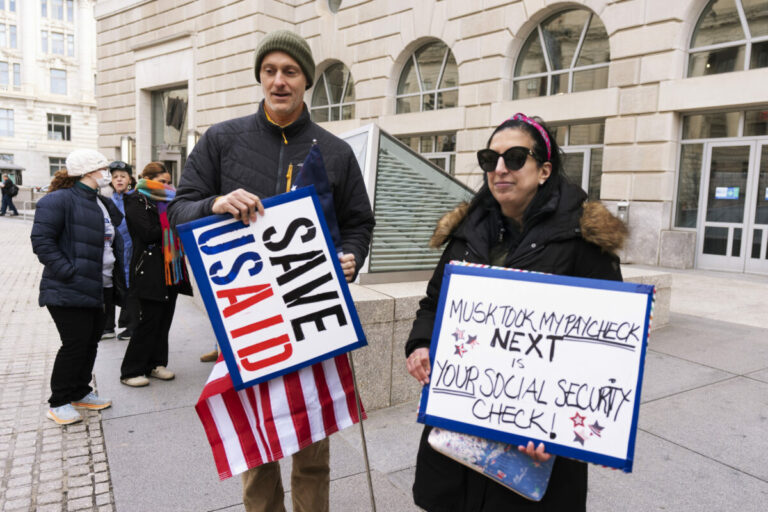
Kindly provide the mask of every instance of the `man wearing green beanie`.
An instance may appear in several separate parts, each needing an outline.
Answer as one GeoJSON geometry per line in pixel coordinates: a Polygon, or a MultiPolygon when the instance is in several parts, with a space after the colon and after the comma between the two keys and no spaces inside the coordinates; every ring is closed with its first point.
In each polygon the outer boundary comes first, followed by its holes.
{"type": "MultiPolygon", "coordinates": [[[[373,213],[355,155],[349,145],[311,121],[303,97],[314,81],[315,65],[310,47],[305,40],[293,32],[281,30],[266,35],[261,41],[255,55],[255,75],[262,88],[264,98],[255,114],[213,125],[203,134],[186,161],[174,201],[168,207],[170,224],[176,225],[213,214],[230,214],[246,223],[257,221],[257,213],[264,214],[260,199],[289,191],[297,169],[302,165],[313,143],[317,143],[322,154],[334,198],[334,205],[342,240],[339,259],[347,281],[353,280],[366,258],[374,225],[373,213]]],[[[293,454],[291,498],[294,512],[327,512],[329,508],[329,441],[327,437],[293,454]]],[[[243,500],[247,512],[284,512],[284,495],[278,462],[270,462],[243,472],[243,500]]],[[[256,453],[251,459],[260,459],[256,453]]]]}

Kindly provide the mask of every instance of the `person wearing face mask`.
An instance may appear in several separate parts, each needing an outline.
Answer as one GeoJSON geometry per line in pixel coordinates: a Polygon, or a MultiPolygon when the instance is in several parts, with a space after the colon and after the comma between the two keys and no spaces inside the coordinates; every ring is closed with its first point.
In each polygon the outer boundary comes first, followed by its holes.
{"type": "Polygon", "coordinates": [[[168,223],[167,210],[168,204],[175,196],[175,190],[171,183],[171,176],[162,162],[150,162],[143,170],[135,192],[125,198],[126,219],[134,246],[130,269],[131,295],[138,298],[140,305],[140,317],[130,339],[121,367],[121,383],[134,388],[149,385],[149,377],[161,380],[172,380],[176,375],[167,369],[169,344],[168,339],[178,293],[193,295],[181,243],[168,223]]]}
{"type": "Polygon", "coordinates": [[[107,159],[95,150],[75,150],[66,158],[66,168],[56,172],[48,192],[37,204],[31,236],[33,250],[44,267],[40,287],[39,304],[48,308],[60,335],[62,343],[55,360],[51,378],[48,418],[63,426],[83,420],[76,408],[98,410],[110,407],[111,401],[98,396],[89,385],[96,356],[105,321],[105,297],[114,295],[114,302],[122,306],[125,289],[125,279],[122,271],[123,247],[122,237],[115,228],[122,220],[122,215],[111,200],[98,194],[99,189],[110,183],[107,159]]]}

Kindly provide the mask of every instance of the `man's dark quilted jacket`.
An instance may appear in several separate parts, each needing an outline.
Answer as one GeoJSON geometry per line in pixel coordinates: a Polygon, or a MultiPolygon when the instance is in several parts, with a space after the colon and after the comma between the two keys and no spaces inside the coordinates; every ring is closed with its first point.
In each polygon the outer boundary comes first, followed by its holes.
{"type": "Polygon", "coordinates": [[[319,145],[333,192],[335,206],[345,253],[353,253],[359,270],[367,255],[374,223],[373,214],[358,163],[349,145],[310,120],[306,105],[299,119],[287,127],[281,128],[266,119],[262,102],[255,114],[215,124],[206,131],[194,148],[185,164],[175,199],[169,206],[169,219],[173,226],[212,214],[212,205],[215,198],[241,187],[263,199],[286,191],[288,166],[295,170],[303,162],[315,139],[319,145]]]}

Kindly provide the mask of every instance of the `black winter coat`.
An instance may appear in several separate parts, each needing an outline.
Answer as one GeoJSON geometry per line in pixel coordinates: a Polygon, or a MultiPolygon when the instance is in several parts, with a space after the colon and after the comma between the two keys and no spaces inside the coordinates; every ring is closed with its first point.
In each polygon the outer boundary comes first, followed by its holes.
{"type": "Polygon", "coordinates": [[[156,204],[137,191],[124,197],[124,205],[127,223],[133,246],[129,278],[131,284],[130,293],[137,298],[164,302],[169,300],[169,293],[177,292],[188,295],[192,295],[191,285],[187,279],[174,286],[168,286],[165,281],[165,267],[162,244],[162,228],[156,204]]]}
{"type": "MultiPolygon", "coordinates": [[[[525,214],[525,226],[516,246],[506,255],[506,267],[564,275],[615,280],[621,280],[619,260],[611,251],[620,247],[627,229],[599,203],[584,203],[587,195],[579,188],[563,180],[556,189],[548,192],[547,197],[538,197],[532,202],[538,206],[525,214]]],[[[570,511],[585,510],[587,490],[587,465],[561,456],[556,459],[547,492],[541,502],[529,501],[482,475],[434,451],[426,441],[432,427],[425,427],[420,443],[413,494],[415,503],[430,512],[531,511],[570,511]]],[[[501,240],[504,225],[501,214],[494,200],[467,213],[467,204],[442,217],[432,240],[432,245],[440,245],[448,238],[448,244],[427,288],[427,296],[422,300],[406,346],[406,357],[416,348],[429,347],[433,329],[445,264],[451,260],[488,264],[492,247],[501,240]]]]}
{"type": "Polygon", "coordinates": [[[125,279],[123,271],[123,243],[117,228],[123,217],[119,210],[110,199],[99,195],[93,190],[76,185],[70,188],[56,190],[44,196],[37,203],[31,237],[33,250],[44,267],[40,285],[39,306],[83,307],[94,308],[103,307],[103,283],[104,223],[103,213],[96,201],[100,200],[106,206],[115,230],[112,248],[116,259],[112,276],[116,304],[123,306],[125,293],[125,279]]]}
{"type": "Polygon", "coordinates": [[[355,155],[348,144],[311,121],[305,104],[302,114],[294,123],[282,128],[266,120],[263,100],[256,114],[219,123],[209,128],[195,146],[186,162],[177,191],[176,197],[169,207],[169,220],[173,226],[213,214],[212,205],[216,197],[242,188],[264,199],[286,191],[288,168],[292,166],[294,179],[315,139],[320,147],[334,199],[334,204],[342,239],[342,248],[345,253],[353,253],[359,270],[367,255],[374,223],[373,213],[355,155]]]}

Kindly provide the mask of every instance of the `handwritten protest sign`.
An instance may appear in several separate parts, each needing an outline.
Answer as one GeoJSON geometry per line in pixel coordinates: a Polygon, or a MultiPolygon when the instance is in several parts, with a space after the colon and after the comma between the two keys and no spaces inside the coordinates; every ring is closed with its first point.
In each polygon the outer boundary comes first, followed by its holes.
{"type": "Polygon", "coordinates": [[[313,186],[305,188],[263,200],[265,215],[247,226],[228,215],[209,216],[177,227],[235,389],[243,389],[367,344],[313,186]]]}
{"type": "Polygon", "coordinates": [[[513,444],[544,441],[548,452],[631,471],[645,352],[655,289],[649,285],[558,276],[465,265],[448,264],[445,273],[431,347],[432,372],[420,405],[419,422],[513,444]]]}

